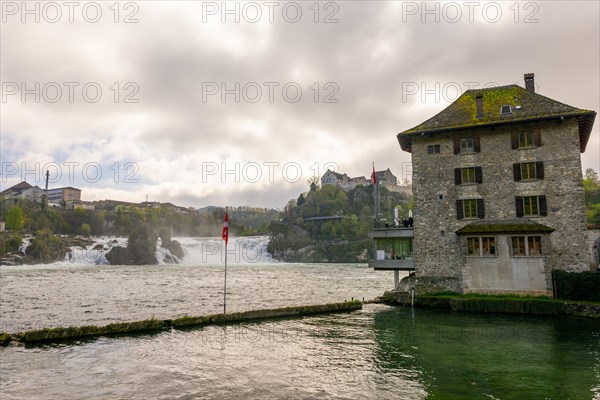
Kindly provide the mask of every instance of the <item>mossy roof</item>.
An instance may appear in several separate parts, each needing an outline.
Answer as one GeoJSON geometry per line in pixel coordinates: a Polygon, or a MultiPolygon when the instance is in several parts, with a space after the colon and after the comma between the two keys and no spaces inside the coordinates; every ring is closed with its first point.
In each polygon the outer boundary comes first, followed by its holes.
{"type": "Polygon", "coordinates": [[[501,234],[550,233],[554,231],[554,229],[531,220],[504,220],[502,221],[476,221],[467,225],[456,231],[456,235],[487,234],[501,234]]]}
{"type": "Polygon", "coordinates": [[[580,151],[584,151],[588,141],[596,115],[595,111],[579,109],[527,90],[517,85],[509,85],[483,89],[472,89],[465,92],[449,106],[436,115],[420,124],[397,135],[398,139],[403,150],[411,152],[412,137],[427,135],[461,129],[465,129],[561,118],[573,117],[578,118],[580,138],[580,151]],[[483,116],[479,119],[477,115],[476,97],[482,96],[483,116]],[[501,108],[506,105],[511,105],[512,112],[507,114],[501,114],[501,108]]]}

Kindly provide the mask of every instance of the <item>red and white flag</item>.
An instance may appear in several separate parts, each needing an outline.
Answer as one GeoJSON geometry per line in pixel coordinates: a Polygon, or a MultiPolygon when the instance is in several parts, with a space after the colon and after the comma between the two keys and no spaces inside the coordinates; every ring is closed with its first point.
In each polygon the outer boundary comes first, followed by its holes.
{"type": "Polygon", "coordinates": [[[228,213],[226,209],[224,220],[222,232],[222,238],[225,242],[226,247],[228,243],[228,213]]]}
{"type": "Polygon", "coordinates": [[[376,171],[375,173],[374,162],[373,165],[373,171],[371,177],[373,185],[376,185],[377,184],[376,171]]]}

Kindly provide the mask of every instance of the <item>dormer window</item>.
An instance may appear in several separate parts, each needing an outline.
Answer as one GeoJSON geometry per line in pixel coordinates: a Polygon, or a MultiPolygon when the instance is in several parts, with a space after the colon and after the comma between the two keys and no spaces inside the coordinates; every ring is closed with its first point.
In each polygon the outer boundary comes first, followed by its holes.
{"type": "Polygon", "coordinates": [[[501,115],[505,115],[510,114],[512,113],[512,109],[510,105],[503,105],[501,108],[501,115]]]}

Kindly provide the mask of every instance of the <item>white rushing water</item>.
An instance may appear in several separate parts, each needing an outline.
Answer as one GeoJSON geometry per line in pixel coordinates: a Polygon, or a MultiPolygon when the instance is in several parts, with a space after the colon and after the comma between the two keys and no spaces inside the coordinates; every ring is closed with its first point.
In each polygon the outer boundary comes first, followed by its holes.
{"type": "MultiPolygon", "coordinates": [[[[183,259],[177,259],[179,264],[188,265],[194,265],[205,264],[216,265],[224,263],[225,257],[225,248],[224,241],[220,238],[177,237],[172,239],[177,241],[181,244],[184,255],[183,259]]],[[[267,250],[268,236],[258,236],[254,237],[231,238],[227,247],[227,263],[241,265],[259,263],[269,263],[273,261],[267,250]]],[[[100,265],[109,264],[105,255],[115,246],[127,246],[127,238],[119,237],[95,237],[94,243],[84,248],[75,246],[71,247],[71,253],[66,255],[64,260],[56,264],[68,263],[75,265],[100,265]]],[[[165,257],[170,256],[175,258],[168,249],[160,246],[161,242],[159,238],[155,255],[159,264],[165,264],[165,257]]]]}

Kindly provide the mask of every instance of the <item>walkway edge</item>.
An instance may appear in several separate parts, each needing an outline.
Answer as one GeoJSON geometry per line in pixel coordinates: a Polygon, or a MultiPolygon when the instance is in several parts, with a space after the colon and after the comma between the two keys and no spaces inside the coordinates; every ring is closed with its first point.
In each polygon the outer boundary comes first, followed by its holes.
{"type": "Polygon", "coordinates": [[[358,301],[348,301],[341,303],[333,303],[318,305],[295,306],[282,308],[258,310],[224,314],[216,314],[204,316],[185,316],[180,318],[163,320],[153,319],[132,322],[114,323],[103,326],[95,326],[91,325],[75,327],[59,327],[28,331],[12,334],[0,333],[0,345],[5,346],[11,341],[26,343],[47,342],[77,339],[87,337],[149,332],[154,332],[171,328],[213,325],[270,319],[296,317],[339,312],[347,312],[362,309],[362,303],[358,301]]]}
{"type": "MultiPolygon", "coordinates": [[[[556,299],[511,298],[493,297],[461,297],[461,295],[425,295],[415,296],[414,303],[415,307],[448,309],[453,311],[503,313],[534,315],[559,315],[592,318],[600,318],[600,303],[594,302],[584,302],[556,299]]],[[[383,303],[391,305],[410,305],[410,295],[407,293],[390,291],[384,293],[381,299],[383,303]]]]}

